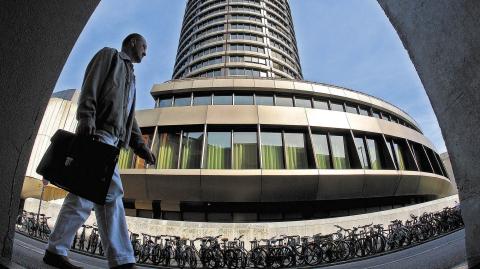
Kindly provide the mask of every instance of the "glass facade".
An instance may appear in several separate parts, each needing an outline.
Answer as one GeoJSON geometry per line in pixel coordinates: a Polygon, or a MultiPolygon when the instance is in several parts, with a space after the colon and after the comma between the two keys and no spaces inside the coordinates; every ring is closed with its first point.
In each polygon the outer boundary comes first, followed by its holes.
{"type": "Polygon", "coordinates": [[[158,134],[159,140],[159,147],[157,156],[157,160],[156,169],[176,169],[178,164],[179,149],[180,143],[180,132],[166,132],[158,134]]]}
{"type": "Polygon", "coordinates": [[[203,132],[185,132],[185,130],[182,134],[182,143],[180,165],[180,169],[199,169],[201,165],[201,160],[203,140],[203,132]]]}
{"type": "Polygon", "coordinates": [[[262,159],[263,169],[285,169],[284,160],[283,144],[282,137],[282,133],[278,132],[261,132],[261,141],[262,159]]]}
{"type": "Polygon", "coordinates": [[[348,150],[345,136],[341,135],[330,135],[331,148],[332,148],[333,165],[334,169],[349,169],[350,167],[350,162],[348,154],[348,150]]]}
{"type": "Polygon", "coordinates": [[[259,169],[258,160],[258,153],[257,132],[233,132],[233,169],[259,169]]]}
{"type": "Polygon", "coordinates": [[[276,106],[282,106],[293,107],[293,98],[288,96],[276,96],[275,100],[276,104],[276,106]]]}
{"type": "Polygon", "coordinates": [[[234,104],[237,105],[254,105],[254,99],[253,94],[249,95],[239,94],[235,94],[234,100],[234,104]]]}
{"type": "Polygon", "coordinates": [[[205,156],[204,168],[209,169],[231,169],[231,157],[232,141],[231,132],[208,132],[207,137],[206,153],[205,156]]]}
{"type": "Polygon", "coordinates": [[[310,99],[308,98],[295,98],[295,106],[297,107],[312,108],[312,104],[310,99]]]}
{"type": "Polygon", "coordinates": [[[362,165],[362,168],[367,169],[369,169],[370,168],[367,155],[367,152],[364,139],[363,137],[355,137],[354,139],[357,152],[360,158],[360,161],[362,165]]]}
{"type": "MultiPolygon", "coordinates": [[[[389,165],[389,160],[394,161],[397,170],[404,170],[417,171],[416,162],[420,167],[420,171],[428,172],[446,176],[445,169],[434,151],[415,142],[402,142],[403,140],[395,138],[386,138],[388,151],[383,151],[380,138],[358,135],[353,137],[353,144],[348,143],[349,136],[336,134],[318,130],[309,136],[302,132],[277,129],[270,129],[261,132],[244,130],[245,126],[238,130],[232,129],[228,131],[208,131],[204,144],[204,132],[199,131],[199,127],[182,130],[169,130],[163,127],[153,136],[153,127],[145,131],[144,140],[157,157],[157,164],[149,166],[131,150],[121,149],[118,165],[122,169],[196,169],[266,169],[350,169],[354,168],[373,169],[395,169],[393,165],[389,165]],[[353,161],[358,157],[360,164],[353,161]],[[260,147],[258,140],[259,135],[261,139],[260,147]]],[[[255,128],[251,125],[248,129],[255,128]]]]}
{"type": "Polygon", "coordinates": [[[255,104],[257,105],[297,107],[311,108],[337,111],[369,116],[388,121],[394,122],[415,130],[421,133],[419,129],[408,123],[384,111],[379,111],[375,109],[371,114],[371,108],[363,105],[360,105],[350,102],[345,103],[337,99],[320,99],[314,98],[313,101],[309,97],[293,95],[289,96],[282,93],[280,94],[268,93],[240,92],[233,95],[229,92],[219,92],[214,94],[201,92],[193,92],[193,100],[190,100],[192,94],[187,95],[182,93],[173,97],[158,97],[156,106],[160,107],[183,106],[212,105],[212,94],[213,96],[213,105],[250,105],[255,104]]]}
{"type": "Polygon", "coordinates": [[[273,106],[274,104],[274,99],[273,95],[256,95],[255,98],[256,105],[262,105],[273,106]]]}
{"type": "Polygon", "coordinates": [[[206,95],[195,95],[193,99],[193,105],[211,105],[212,103],[212,95],[210,94],[206,95]]]}
{"type": "Polygon", "coordinates": [[[285,151],[286,169],[308,169],[308,161],[306,148],[305,141],[305,135],[302,133],[284,133],[285,151]]]}
{"type": "Polygon", "coordinates": [[[233,103],[233,98],[231,94],[229,95],[219,94],[215,94],[213,97],[213,105],[232,105],[233,103]]]}
{"type": "Polygon", "coordinates": [[[328,140],[327,135],[323,134],[312,134],[312,142],[314,149],[316,166],[320,169],[331,169],[330,153],[329,151],[328,140]]]}
{"type": "Polygon", "coordinates": [[[381,158],[379,148],[378,142],[376,139],[370,138],[366,138],[367,145],[368,147],[368,151],[370,159],[371,169],[377,170],[382,168],[381,158]]]}

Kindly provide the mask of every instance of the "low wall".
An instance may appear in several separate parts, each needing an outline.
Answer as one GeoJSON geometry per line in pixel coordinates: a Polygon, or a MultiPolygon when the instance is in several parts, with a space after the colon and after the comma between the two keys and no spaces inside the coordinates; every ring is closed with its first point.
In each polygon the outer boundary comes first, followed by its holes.
{"type": "MultiPolygon", "coordinates": [[[[391,220],[398,219],[404,220],[409,219],[410,214],[420,215],[425,212],[432,212],[441,210],[448,206],[453,207],[458,201],[458,195],[453,195],[448,197],[424,203],[379,212],[342,217],[323,219],[300,221],[272,222],[266,223],[224,223],[196,222],[161,220],[131,217],[127,217],[128,226],[130,230],[138,234],[145,233],[155,235],[177,235],[182,237],[193,238],[201,237],[209,235],[217,235],[221,234],[225,237],[232,239],[242,234],[246,242],[253,239],[270,238],[277,235],[311,235],[319,233],[326,234],[334,232],[337,230],[333,225],[339,225],[346,228],[373,223],[388,226],[391,220]]],[[[40,212],[53,218],[48,221],[52,226],[55,221],[61,206],[59,204],[44,202],[40,212]]],[[[27,199],[24,209],[35,213],[38,209],[38,200],[34,199],[27,199]]],[[[92,225],[95,221],[95,215],[92,213],[86,223],[92,225]]]]}

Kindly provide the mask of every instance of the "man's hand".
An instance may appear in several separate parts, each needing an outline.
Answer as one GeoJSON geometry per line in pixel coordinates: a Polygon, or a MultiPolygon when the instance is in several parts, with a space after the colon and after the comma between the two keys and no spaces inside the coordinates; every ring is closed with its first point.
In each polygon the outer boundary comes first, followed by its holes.
{"type": "Polygon", "coordinates": [[[86,121],[79,121],[76,130],[76,134],[86,136],[90,136],[95,134],[95,126],[93,126],[86,121]]]}
{"type": "Polygon", "coordinates": [[[149,164],[155,164],[156,162],[156,158],[155,156],[149,148],[144,144],[143,144],[141,148],[137,149],[137,151],[135,152],[139,157],[143,159],[149,164]]]}

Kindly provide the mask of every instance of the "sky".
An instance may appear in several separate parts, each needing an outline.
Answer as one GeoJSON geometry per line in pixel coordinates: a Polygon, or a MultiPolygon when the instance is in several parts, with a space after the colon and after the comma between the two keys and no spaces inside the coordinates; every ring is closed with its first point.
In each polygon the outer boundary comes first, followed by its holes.
{"type": "MultiPolygon", "coordinates": [[[[415,119],[424,133],[433,143],[440,154],[446,150],[438,123],[422,84],[414,67],[395,30],[376,1],[372,0],[290,0],[303,74],[305,80],[336,85],[360,91],[380,98],[391,103],[405,111],[415,119]]],[[[137,109],[147,109],[155,107],[150,92],[153,85],[171,80],[186,0],[102,0],[84,28],[69,57],[56,84],[54,91],[76,88],[80,88],[86,66],[94,54],[103,47],[113,47],[119,49],[123,38],[130,33],[137,32],[146,37],[148,44],[147,56],[135,67],[137,95],[137,109]]]]}

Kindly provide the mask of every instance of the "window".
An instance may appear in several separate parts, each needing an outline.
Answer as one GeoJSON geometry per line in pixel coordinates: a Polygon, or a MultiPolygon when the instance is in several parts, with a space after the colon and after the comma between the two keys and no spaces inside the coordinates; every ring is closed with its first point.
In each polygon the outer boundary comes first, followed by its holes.
{"type": "Polygon", "coordinates": [[[344,108],[342,103],[336,102],[331,102],[330,105],[331,110],[337,111],[344,112],[344,108]]]}
{"type": "Polygon", "coordinates": [[[119,168],[122,169],[131,169],[132,167],[133,160],[134,154],[132,149],[131,148],[127,150],[127,149],[122,148],[120,152],[118,163],[119,168]]]}
{"type": "Polygon", "coordinates": [[[381,119],[380,112],[375,110],[372,111],[372,116],[376,118],[381,119]]]}
{"type": "Polygon", "coordinates": [[[394,151],[394,156],[397,164],[397,168],[400,170],[405,170],[406,168],[404,159],[403,154],[404,150],[402,146],[396,142],[394,141],[393,140],[392,144],[394,151]]]}
{"type": "Polygon", "coordinates": [[[360,115],[369,116],[370,116],[369,109],[368,107],[361,106],[360,105],[359,110],[360,115]]]}
{"type": "Polygon", "coordinates": [[[203,143],[203,132],[186,132],[184,131],[182,135],[182,144],[180,165],[180,169],[200,169],[202,147],[203,143]]]}
{"type": "Polygon", "coordinates": [[[253,105],[254,103],[254,99],[253,94],[235,94],[234,99],[234,104],[237,105],[253,105]]]}
{"type": "Polygon", "coordinates": [[[232,94],[214,94],[213,100],[213,104],[216,105],[232,105],[232,94]]]}
{"type": "Polygon", "coordinates": [[[158,107],[171,107],[172,105],[172,97],[169,97],[165,98],[159,98],[158,107]]]}
{"type": "Polygon", "coordinates": [[[231,132],[208,132],[207,138],[207,142],[205,158],[205,163],[204,167],[207,169],[231,169],[231,132]]]}
{"type": "Polygon", "coordinates": [[[362,165],[362,168],[367,169],[371,168],[370,167],[368,161],[367,152],[365,144],[363,137],[355,137],[354,140],[357,152],[360,158],[360,161],[362,165]]]}
{"type": "Polygon", "coordinates": [[[286,164],[286,169],[308,169],[308,160],[305,142],[305,135],[302,133],[284,133],[285,148],[286,156],[285,154],[286,164]]]}
{"type": "Polygon", "coordinates": [[[382,169],[382,166],[380,152],[378,141],[372,138],[366,138],[366,142],[368,147],[369,158],[370,156],[371,169],[377,170],[382,169]]]}
{"type": "Polygon", "coordinates": [[[312,106],[312,104],[310,98],[305,98],[295,97],[295,106],[298,107],[311,108],[312,106]]]}
{"type": "Polygon", "coordinates": [[[261,140],[262,144],[261,147],[262,151],[262,155],[263,169],[283,169],[285,168],[284,164],[282,136],[281,132],[261,132],[261,140]]]}
{"type": "Polygon", "coordinates": [[[420,169],[420,171],[424,172],[428,172],[432,173],[433,171],[422,145],[414,142],[410,142],[413,150],[414,155],[416,159],[420,169]]]}
{"type": "Polygon", "coordinates": [[[284,96],[276,96],[275,101],[276,102],[276,106],[282,106],[293,107],[293,101],[292,97],[284,96]]]}
{"type": "Polygon", "coordinates": [[[314,108],[321,109],[329,110],[327,109],[329,109],[328,102],[329,101],[324,100],[314,99],[313,104],[314,102],[314,108]]]}
{"type": "Polygon", "coordinates": [[[202,105],[211,105],[212,99],[212,98],[211,94],[205,95],[200,94],[197,96],[198,95],[194,95],[193,101],[193,105],[195,106],[202,105]]]}
{"type": "Polygon", "coordinates": [[[346,107],[346,112],[356,114],[358,114],[357,107],[356,105],[352,104],[346,104],[345,109],[346,107]]]}
{"type": "MultiPolygon", "coordinates": [[[[158,134],[159,140],[159,144],[158,153],[156,154],[157,158],[156,169],[177,169],[177,164],[179,152],[180,136],[180,132],[159,132],[158,134]]],[[[154,149],[155,151],[158,149],[154,149]]]]}
{"type": "Polygon", "coordinates": [[[264,105],[273,106],[274,104],[274,98],[272,94],[271,96],[265,95],[256,95],[255,97],[255,101],[256,105],[264,105]]]}
{"type": "Polygon", "coordinates": [[[330,135],[331,146],[332,148],[333,165],[334,169],[348,169],[350,168],[350,164],[345,136],[339,135],[330,135]]]}
{"type": "Polygon", "coordinates": [[[327,138],[327,135],[323,134],[312,134],[312,138],[313,146],[315,154],[315,159],[317,168],[322,169],[331,169],[330,155],[329,150],[327,138]]]}
{"type": "Polygon", "coordinates": [[[191,96],[189,95],[190,96],[185,96],[175,97],[174,100],[174,106],[190,106],[191,102],[191,96]]]}
{"type": "Polygon", "coordinates": [[[258,162],[257,139],[257,132],[233,132],[233,169],[258,169],[258,162]]]}

